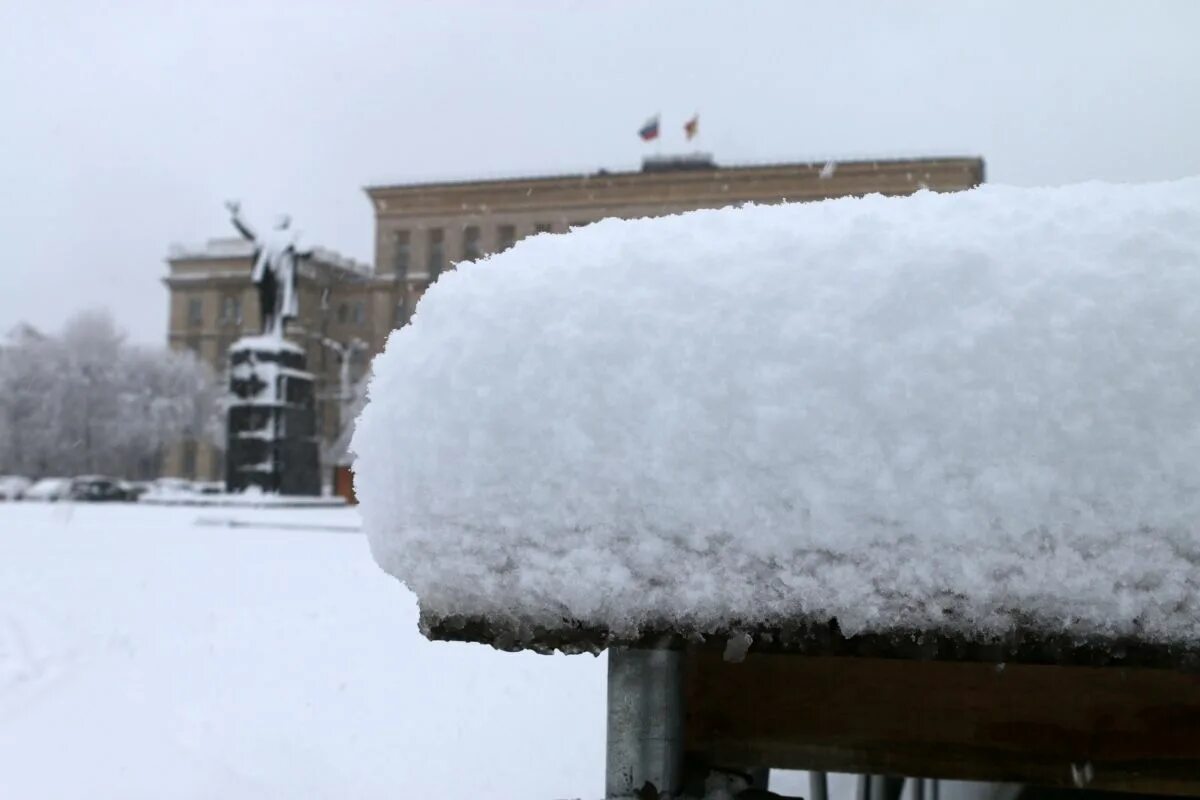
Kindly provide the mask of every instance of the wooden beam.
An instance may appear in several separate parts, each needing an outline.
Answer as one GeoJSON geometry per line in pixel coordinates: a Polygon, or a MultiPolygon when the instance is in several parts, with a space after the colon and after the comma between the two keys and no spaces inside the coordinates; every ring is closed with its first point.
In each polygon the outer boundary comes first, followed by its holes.
{"type": "Polygon", "coordinates": [[[707,763],[993,781],[1200,796],[1200,675],[1167,670],[939,662],[750,653],[742,663],[726,663],[717,651],[693,647],[685,658],[685,750],[707,763]]]}

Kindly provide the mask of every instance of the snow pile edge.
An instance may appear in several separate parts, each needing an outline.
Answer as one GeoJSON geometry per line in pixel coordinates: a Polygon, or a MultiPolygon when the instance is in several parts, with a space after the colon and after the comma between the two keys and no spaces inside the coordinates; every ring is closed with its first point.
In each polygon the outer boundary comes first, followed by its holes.
{"type": "Polygon", "coordinates": [[[965,193],[702,211],[659,219],[601,222],[567,235],[537,235],[509,251],[445,275],[425,294],[411,326],[394,333],[379,359],[354,439],[356,486],[375,559],[417,593],[425,619],[498,619],[509,629],[707,630],[835,619],[846,634],[931,629],[983,636],[1013,630],[1194,644],[1200,642],[1200,194],[1200,179],[1141,186],[1091,184],[1054,189],[985,187],[965,193]]]}

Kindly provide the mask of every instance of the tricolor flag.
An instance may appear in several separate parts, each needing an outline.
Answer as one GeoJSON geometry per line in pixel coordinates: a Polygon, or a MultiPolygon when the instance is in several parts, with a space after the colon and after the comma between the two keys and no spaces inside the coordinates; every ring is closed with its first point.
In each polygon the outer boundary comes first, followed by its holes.
{"type": "Polygon", "coordinates": [[[659,137],[659,117],[656,115],[648,120],[639,130],[638,134],[643,141],[650,141],[659,137]]]}
{"type": "Polygon", "coordinates": [[[688,141],[692,140],[698,133],[699,117],[698,113],[684,124],[684,130],[688,141]]]}

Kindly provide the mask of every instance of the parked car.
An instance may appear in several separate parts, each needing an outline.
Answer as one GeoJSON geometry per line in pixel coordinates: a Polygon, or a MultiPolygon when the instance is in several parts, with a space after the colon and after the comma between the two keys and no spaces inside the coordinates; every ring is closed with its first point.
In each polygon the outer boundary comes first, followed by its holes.
{"type": "Polygon", "coordinates": [[[141,496],[152,490],[153,486],[152,482],[142,481],[122,481],[122,485],[125,490],[127,495],[127,499],[134,501],[138,500],[141,496]]]}
{"type": "Polygon", "coordinates": [[[225,485],[223,481],[207,481],[205,482],[196,482],[194,485],[195,490],[201,494],[209,495],[214,494],[223,494],[225,491],[225,485]]]}
{"type": "Polygon", "coordinates": [[[14,475],[0,476],[0,501],[13,501],[21,499],[32,483],[29,479],[22,476],[14,475]]]}
{"type": "Polygon", "coordinates": [[[160,477],[151,482],[151,491],[158,493],[196,493],[196,486],[190,481],[182,478],[166,477],[160,477]]]}
{"type": "Polygon", "coordinates": [[[32,484],[23,494],[23,499],[28,500],[51,502],[68,499],[71,497],[72,480],[68,478],[55,477],[41,479],[32,484]]]}
{"type": "Polygon", "coordinates": [[[105,476],[92,475],[76,477],[71,483],[70,495],[72,499],[89,502],[126,501],[130,499],[130,494],[120,480],[105,476]]]}

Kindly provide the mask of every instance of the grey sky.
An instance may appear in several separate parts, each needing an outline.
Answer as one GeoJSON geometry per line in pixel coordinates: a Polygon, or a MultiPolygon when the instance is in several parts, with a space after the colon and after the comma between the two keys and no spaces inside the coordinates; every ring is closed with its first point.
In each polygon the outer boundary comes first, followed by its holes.
{"type": "Polygon", "coordinates": [[[240,197],[251,221],[289,210],[309,241],[369,261],[373,219],[361,186],[411,178],[511,174],[635,167],[647,150],[634,133],[647,116],[662,112],[664,153],[686,148],[680,126],[694,110],[701,113],[699,146],[726,163],[859,155],[977,153],[988,159],[989,181],[1032,185],[1089,180],[1153,180],[1200,174],[1200,2],[863,3],[435,2],[168,2],[161,0],[74,3],[10,0],[0,5],[0,232],[6,256],[0,270],[0,333],[21,318],[53,330],[76,308],[107,305],[136,340],[160,342],[165,338],[164,256],[169,243],[231,234],[221,201],[240,197]]]}

